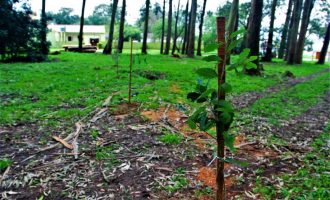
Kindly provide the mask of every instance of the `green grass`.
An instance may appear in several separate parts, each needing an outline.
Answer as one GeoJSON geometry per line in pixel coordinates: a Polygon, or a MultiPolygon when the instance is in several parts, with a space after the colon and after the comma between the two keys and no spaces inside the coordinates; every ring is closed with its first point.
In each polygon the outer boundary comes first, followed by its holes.
{"type": "Polygon", "coordinates": [[[329,90],[330,86],[330,78],[329,73],[325,73],[325,74],[300,84],[296,85],[291,88],[282,90],[280,92],[261,99],[254,103],[251,108],[254,114],[259,115],[270,118],[270,123],[276,123],[280,119],[285,120],[297,116],[306,111],[313,106],[318,102],[320,98],[324,96],[325,92],[329,90]]]}
{"type": "Polygon", "coordinates": [[[159,140],[164,143],[172,145],[177,145],[181,143],[183,139],[183,136],[181,135],[169,133],[166,133],[166,134],[160,137],[159,140]]]}
{"type": "Polygon", "coordinates": [[[321,135],[312,143],[313,150],[304,157],[304,164],[293,174],[285,174],[278,177],[277,176],[277,180],[283,183],[282,187],[275,187],[274,184],[264,184],[259,178],[256,182],[256,187],[254,191],[262,194],[265,199],[272,199],[276,198],[285,199],[295,199],[299,200],[308,199],[330,199],[330,172],[329,174],[330,165],[329,154],[330,150],[329,146],[330,138],[329,131],[321,135]]]}
{"type": "MultiPolygon", "coordinates": [[[[113,65],[112,57],[100,54],[82,54],[65,52],[57,56],[50,56],[51,59],[56,58],[57,62],[0,64],[0,124],[12,124],[20,122],[32,122],[41,121],[50,126],[56,126],[74,122],[91,111],[113,92],[121,92],[113,101],[114,104],[127,100],[128,89],[129,54],[122,54],[119,59],[119,75],[116,74],[116,69],[113,65]]],[[[134,56],[134,71],[141,70],[159,71],[165,74],[165,78],[153,81],[147,79],[134,72],[132,85],[134,97],[131,99],[136,102],[143,102],[145,108],[154,108],[165,102],[176,103],[190,103],[186,99],[186,94],[192,90],[198,78],[194,72],[199,67],[212,67],[216,64],[202,61],[201,58],[191,59],[186,58],[178,59],[157,54],[159,52],[151,51],[150,55],[144,56],[134,56]]],[[[249,91],[261,91],[279,82],[275,74],[286,69],[281,62],[270,66],[266,65],[266,77],[254,77],[244,76],[240,79],[232,72],[228,72],[227,81],[231,83],[234,89],[233,94],[237,94],[249,91]]],[[[304,75],[318,71],[327,66],[304,66],[289,67],[294,71],[304,71],[304,75]]],[[[133,52],[139,53],[139,49],[133,52]]]]}

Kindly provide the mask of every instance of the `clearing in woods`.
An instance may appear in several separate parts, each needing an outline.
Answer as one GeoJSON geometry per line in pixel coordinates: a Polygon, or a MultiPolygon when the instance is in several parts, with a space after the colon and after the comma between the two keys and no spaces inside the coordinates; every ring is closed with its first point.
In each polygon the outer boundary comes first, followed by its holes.
{"type": "MultiPolygon", "coordinates": [[[[212,131],[208,134],[191,130],[185,123],[189,114],[196,106],[185,98],[199,79],[193,71],[199,67],[213,67],[215,63],[208,63],[198,59],[174,58],[157,55],[144,56],[136,54],[134,58],[132,93],[133,104],[127,105],[128,69],[129,58],[127,54],[120,55],[118,71],[110,57],[97,54],[64,53],[52,57],[49,63],[5,64],[0,65],[0,173],[0,191],[2,198],[19,199],[114,199],[211,199],[215,188],[215,163],[213,159],[215,145],[212,131]]],[[[230,164],[225,165],[226,173],[227,199],[268,199],[290,197],[329,199],[329,146],[330,80],[329,65],[316,65],[307,62],[300,66],[287,66],[280,61],[265,65],[264,75],[260,77],[238,77],[229,71],[227,80],[235,89],[229,98],[236,106],[236,115],[231,131],[236,134],[236,152],[227,151],[227,156],[242,161],[247,161],[247,166],[241,167],[230,164]],[[283,77],[284,71],[291,71],[295,77],[283,77]]]]}

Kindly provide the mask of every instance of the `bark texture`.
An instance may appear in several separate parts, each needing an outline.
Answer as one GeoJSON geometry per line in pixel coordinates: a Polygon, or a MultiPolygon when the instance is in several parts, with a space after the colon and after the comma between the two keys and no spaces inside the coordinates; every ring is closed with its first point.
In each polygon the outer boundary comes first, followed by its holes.
{"type": "Polygon", "coordinates": [[[302,8],[302,0],[295,0],[294,7],[292,15],[292,20],[291,18],[292,23],[292,27],[290,29],[290,36],[288,45],[289,45],[287,57],[287,64],[294,64],[294,59],[296,51],[297,39],[298,32],[300,21],[301,12],[302,8]]]}
{"type": "Polygon", "coordinates": [[[199,34],[198,41],[197,51],[196,55],[200,56],[202,55],[201,50],[202,41],[203,31],[203,26],[205,13],[207,0],[204,0],[203,5],[203,7],[200,18],[199,30],[199,34]]]}
{"type": "Polygon", "coordinates": [[[304,5],[302,17],[301,21],[301,25],[299,33],[299,37],[297,43],[296,51],[294,59],[294,63],[299,64],[303,63],[302,62],[303,54],[305,43],[305,39],[307,31],[308,26],[310,21],[310,17],[312,10],[314,6],[315,0],[305,0],[304,5]]]}
{"type": "Polygon", "coordinates": [[[176,14],[175,19],[175,27],[173,39],[172,54],[172,55],[174,54],[176,49],[177,49],[177,32],[178,24],[179,16],[180,0],[179,0],[176,14]]]}
{"type": "Polygon", "coordinates": [[[112,52],[113,36],[114,32],[115,18],[118,4],[118,0],[114,0],[113,3],[111,17],[110,23],[110,27],[108,39],[107,43],[103,51],[103,54],[111,54],[112,52]]]}
{"type": "Polygon", "coordinates": [[[288,7],[286,15],[286,19],[284,24],[282,33],[281,37],[280,46],[278,52],[278,58],[283,59],[284,57],[284,53],[286,49],[287,43],[287,37],[289,26],[290,21],[291,17],[292,10],[293,0],[289,0],[288,7]]]}
{"type": "Polygon", "coordinates": [[[330,24],[329,22],[327,29],[324,40],[320,55],[320,57],[317,63],[318,64],[324,64],[325,62],[325,60],[329,44],[330,34],[330,24]]]}
{"type": "Polygon", "coordinates": [[[126,0],[123,0],[122,5],[121,15],[119,31],[118,46],[118,53],[122,53],[124,41],[124,27],[125,23],[126,7],[126,0]]]}
{"type": "Polygon", "coordinates": [[[80,31],[78,36],[79,44],[79,52],[82,52],[83,40],[83,32],[84,22],[84,18],[85,8],[86,0],[83,0],[82,7],[81,15],[80,20],[80,31]]]}
{"type": "Polygon", "coordinates": [[[271,13],[271,17],[269,29],[268,38],[267,42],[266,53],[263,59],[263,60],[267,62],[271,62],[272,61],[273,43],[273,35],[274,27],[275,15],[277,3],[277,0],[273,0],[272,4],[271,13]]]}
{"type": "Polygon", "coordinates": [[[188,34],[189,22],[188,24],[189,14],[189,0],[188,0],[186,5],[185,16],[184,31],[184,33],[183,40],[181,53],[184,54],[185,54],[186,50],[186,46],[188,34]]]}
{"type": "Polygon", "coordinates": [[[194,56],[195,38],[195,28],[196,20],[197,4],[197,0],[192,0],[191,8],[190,23],[189,31],[188,42],[187,56],[191,58],[195,57],[194,56]]]}
{"type": "Polygon", "coordinates": [[[258,56],[258,58],[254,62],[257,66],[259,68],[255,69],[246,69],[245,72],[246,73],[250,75],[260,75],[259,60],[259,51],[260,35],[260,31],[262,18],[263,0],[252,0],[251,5],[251,12],[249,18],[248,28],[247,32],[246,47],[250,49],[250,56],[258,56]]]}
{"type": "Polygon", "coordinates": [[[46,0],[42,0],[42,5],[41,22],[41,29],[40,33],[41,45],[41,54],[46,55],[47,55],[49,50],[48,51],[47,39],[46,34],[47,36],[47,23],[45,7],[46,7],[46,0]]]}
{"type": "Polygon", "coordinates": [[[165,9],[166,4],[166,0],[164,0],[163,3],[162,19],[162,31],[161,40],[161,44],[160,53],[163,54],[164,52],[164,45],[165,29],[165,21],[166,7],[165,9]]]}
{"type": "Polygon", "coordinates": [[[168,26],[166,38],[166,45],[164,54],[168,55],[170,50],[171,39],[172,29],[172,0],[169,0],[169,5],[168,20],[168,26]]]}
{"type": "Polygon", "coordinates": [[[147,54],[147,40],[148,34],[149,16],[150,4],[150,0],[146,0],[146,9],[145,13],[144,28],[143,40],[142,47],[142,54],[147,54]]]}
{"type": "MultiPolygon", "coordinates": [[[[228,21],[227,28],[227,46],[231,43],[231,39],[230,41],[229,37],[237,28],[238,26],[238,16],[239,4],[239,0],[233,0],[232,4],[228,21]]],[[[226,56],[226,64],[230,64],[230,56],[231,52],[228,52],[226,56]]]]}

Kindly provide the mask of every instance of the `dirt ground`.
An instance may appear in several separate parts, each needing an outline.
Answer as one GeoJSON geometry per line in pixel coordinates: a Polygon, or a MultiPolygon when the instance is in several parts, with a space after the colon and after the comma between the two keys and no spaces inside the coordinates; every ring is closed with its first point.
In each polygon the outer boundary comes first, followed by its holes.
{"type": "MultiPolygon", "coordinates": [[[[0,155],[8,155],[13,161],[12,165],[1,173],[0,184],[1,199],[16,199],[33,200],[41,198],[48,199],[213,199],[211,195],[206,192],[208,188],[215,190],[215,162],[212,162],[214,143],[212,137],[207,134],[190,130],[185,123],[187,116],[178,110],[172,105],[165,105],[157,110],[141,110],[137,104],[130,106],[123,104],[113,111],[106,107],[99,108],[85,118],[70,127],[47,128],[42,126],[40,122],[0,127],[0,155]],[[159,138],[165,132],[181,134],[184,139],[179,145],[171,145],[160,142],[159,138]]],[[[256,177],[260,176],[271,181],[273,175],[284,173],[292,173],[301,163],[300,156],[309,149],[308,145],[314,137],[320,134],[329,118],[330,91],[322,98],[318,104],[299,116],[277,126],[269,125],[264,119],[256,117],[252,119],[252,124],[239,127],[235,143],[237,149],[236,153],[226,152],[227,156],[247,162],[248,167],[240,167],[228,164],[225,165],[227,199],[259,199],[259,195],[252,192],[256,177]],[[272,133],[290,142],[287,146],[269,145],[265,138],[272,133]],[[285,158],[279,155],[290,152],[291,157],[285,158]],[[249,140],[247,136],[252,136],[253,140],[249,140]]],[[[271,94],[313,78],[329,70],[303,78],[290,80],[260,93],[245,93],[232,99],[237,109],[247,107],[257,100],[271,94]]]]}

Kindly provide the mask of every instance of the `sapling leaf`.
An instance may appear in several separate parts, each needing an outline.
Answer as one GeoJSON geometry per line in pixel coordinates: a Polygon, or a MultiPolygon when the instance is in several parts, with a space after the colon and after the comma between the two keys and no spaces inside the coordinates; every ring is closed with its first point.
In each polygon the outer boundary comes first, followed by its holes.
{"type": "Polygon", "coordinates": [[[221,60],[220,59],[218,56],[214,55],[208,55],[210,56],[206,56],[201,59],[208,62],[212,62],[217,61],[217,62],[221,60]]]}
{"type": "Polygon", "coordinates": [[[201,85],[202,84],[197,84],[196,87],[196,92],[200,93],[200,94],[204,93],[207,89],[207,86],[201,85]]]}
{"type": "Polygon", "coordinates": [[[232,39],[241,34],[243,34],[247,31],[245,29],[241,29],[239,30],[238,30],[230,34],[230,39],[232,39]]]}
{"type": "Polygon", "coordinates": [[[247,69],[254,69],[252,68],[257,69],[257,65],[256,64],[251,62],[249,62],[245,63],[246,70],[247,69]]]}
{"type": "Polygon", "coordinates": [[[247,167],[248,165],[248,163],[244,161],[241,161],[230,158],[226,158],[224,159],[222,158],[217,158],[224,162],[228,163],[241,167],[247,167]]]}
{"type": "Polygon", "coordinates": [[[197,100],[202,98],[206,98],[211,94],[217,90],[210,88],[212,89],[209,89],[204,92],[200,95],[200,98],[199,96],[197,100]]]}
{"type": "Polygon", "coordinates": [[[187,99],[188,99],[193,102],[197,100],[201,94],[196,92],[190,92],[189,94],[188,92],[187,99]]]}
{"type": "Polygon", "coordinates": [[[250,49],[246,48],[239,54],[239,60],[245,60],[248,56],[250,53],[250,49]]]}
{"type": "Polygon", "coordinates": [[[189,120],[191,120],[196,123],[200,114],[200,113],[205,112],[207,111],[205,111],[206,107],[204,106],[203,106],[199,108],[189,117],[189,120]]]}
{"type": "Polygon", "coordinates": [[[238,43],[239,44],[242,42],[243,38],[240,38],[240,39],[233,41],[232,41],[226,49],[226,52],[231,52],[237,45],[238,47],[238,43]]]}
{"type": "Polygon", "coordinates": [[[196,129],[196,125],[195,122],[190,119],[189,118],[186,122],[191,129],[196,129]]]}
{"type": "Polygon", "coordinates": [[[229,71],[233,70],[239,67],[238,63],[234,63],[230,65],[227,69],[229,71]]]}
{"type": "Polygon", "coordinates": [[[231,134],[227,131],[228,132],[224,132],[223,136],[224,136],[225,147],[226,146],[229,148],[231,152],[235,152],[236,150],[236,148],[234,146],[235,136],[231,134]]]}
{"type": "Polygon", "coordinates": [[[228,93],[232,91],[232,86],[231,85],[227,83],[223,83],[222,85],[221,83],[220,90],[226,93],[228,93]]]}
{"type": "Polygon", "coordinates": [[[200,76],[204,78],[209,79],[216,78],[218,76],[215,70],[210,68],[201,68],[197,70],[196,73],[200,76]]]}
{"type": "Polygon", "coordinates": [[[250,56],[246,61],[246,62],[250,62],[254,61],[258,59],[258,56],[250,56]]]}

